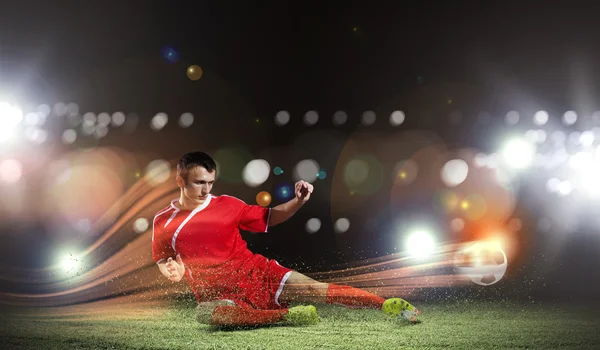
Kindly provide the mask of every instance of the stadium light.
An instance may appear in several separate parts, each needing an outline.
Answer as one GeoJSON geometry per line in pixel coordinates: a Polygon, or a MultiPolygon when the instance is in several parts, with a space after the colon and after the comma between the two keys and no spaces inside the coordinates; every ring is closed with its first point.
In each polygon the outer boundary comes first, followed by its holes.
{"type": "Polygon", "coordinates": [[[413,257],[421,259],[425,258],[429,256],[434,253],[435,247],[435,241],[432,234],[428,231],[423,229],[419,229],[411,232],[408,237],[406,241],[406,247],[409,254],[413,257]]]}
{"type": "Polygon", "coordinates": [[[583,169],[581,169],[581,174],[579,177],[578,181],[581,188],[588,196],[593,197],[600,197],[600,165],[592,161],[590,164],[583,169]]]}
{"type": "Polygon", "coordinates": [[[23,119],[23,114],[21,109],[6,102],[0,102],[0,142],[4,142],[10,140],[14,135],[16,127],[23,119]]]}
{"type": "Polygon", "coordinates": [[[517,169],[522,169],[528,167],[532,162],[535,154],[535,150],[533,146],[529,143],[519,139],[514,139],[507,142],[503,147],[502,154],[506,163],[511,167],[517,169]]]}
{"type": "Polygon", "coordinates": [[[61,259],[60,264],[60,266],[61,270],[65,273],[71,273],[77,270],[77,269],[80,265],[80,259],[75,258],[72,254],[67,255],[69,256],[65,256],[61,259]]]}

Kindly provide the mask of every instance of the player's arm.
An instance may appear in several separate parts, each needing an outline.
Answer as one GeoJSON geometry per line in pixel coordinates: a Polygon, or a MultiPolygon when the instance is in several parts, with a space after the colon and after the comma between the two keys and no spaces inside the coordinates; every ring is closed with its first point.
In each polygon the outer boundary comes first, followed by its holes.
{"type": "Polygon", "coordinates": [[[167,260],[163,260],[158,263],[157,264],[162,274],[170,280],[174,282],[178,282],[184,277],[185,271],[185,266],[179,255],[177,255],[175,260],[168,258],[167,260]]]}
{"type": "Polygon", "coordinates": [[[308,200],[313,190],[313,185],[312,185],[305,181],[300,181],[295,184],[295,191],[296,197],[287,202],[272,208],[270,213],[268,225],[271,226],[276,225],[283,222],[287,220],[295,214],[308,200]]]}
{"type": "Polygon", "coordinates": [[[174,261],[172,257],[176,255],[176,253],[170,243],[170,237],[165,236],[165,232],[160,229],[160,224],[157,225],[157,220],[160,216],[160,214],[154,218],[153,224],[152,245],[152,255],[153,259],[157,264],[162,274],[170,280],[174,282],[180,281],[183,277],[185,272],[185,268],[180,256],[176,256],[174,261]]]}

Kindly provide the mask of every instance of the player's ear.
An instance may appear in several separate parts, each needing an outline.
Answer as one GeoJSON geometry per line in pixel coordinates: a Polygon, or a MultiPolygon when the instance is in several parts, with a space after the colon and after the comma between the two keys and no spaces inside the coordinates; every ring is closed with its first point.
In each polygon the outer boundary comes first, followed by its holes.
{"type": "Polygon", "coordinates": [[[181,188],[185,187],[185,182],[183,178],[179,175],[177,175],[176,178],[177,185],[181,188]]]}

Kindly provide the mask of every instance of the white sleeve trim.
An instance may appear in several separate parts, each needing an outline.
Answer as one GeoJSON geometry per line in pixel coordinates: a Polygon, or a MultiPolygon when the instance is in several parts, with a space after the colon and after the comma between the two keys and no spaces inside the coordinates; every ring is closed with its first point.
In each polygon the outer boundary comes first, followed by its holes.
{"type": "Polygon", "coordinates": [[[160,260],[155,263],[158,264],[165,260],[163,257],[161,260],[160,258],[160,260]]]}
{"type": "Polygon", "coordinates": [[[270,217],[272,208],[269,208],[268,216],[267,218],[266,225],[264,233],[268,232],[270,217]]]}

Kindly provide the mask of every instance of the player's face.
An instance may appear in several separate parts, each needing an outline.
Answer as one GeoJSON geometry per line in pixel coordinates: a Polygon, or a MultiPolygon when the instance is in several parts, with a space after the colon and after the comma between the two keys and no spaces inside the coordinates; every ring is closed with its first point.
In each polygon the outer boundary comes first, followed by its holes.
{"type": "Polygon", "coordinates": [[[184,195],[194,203],[197,204],[202,204],[207,198],[212,189],[215,179],[216,171],[209,172],[204,167],[198,166],[189,170],[187,176],[187,181],[185,181],[183,188],[184,195]]]}

